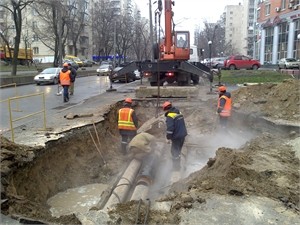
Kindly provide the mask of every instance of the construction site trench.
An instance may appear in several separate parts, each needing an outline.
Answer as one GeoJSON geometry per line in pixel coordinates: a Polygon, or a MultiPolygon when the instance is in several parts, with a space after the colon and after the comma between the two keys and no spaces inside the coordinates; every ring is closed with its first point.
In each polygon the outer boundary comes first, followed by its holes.
{"type": "MultiPolygon", "coordinates": [[[[140,124],[140,131],[147,132],[155,136],[157,144],[155,151],[155,163],[151,164],[153,157],[143,162],[133,158],[132,154],[123,155],[120,151],[120,136],[117,129],[117,112],[122,105],[122,101],[113,103],[103,115],[104,121],[65,131],[63,138],[47,142],[45,146],[29,146],[13,143],[1,135],[1,213],[22,223],[69,224],[267,224],[297,224],[299,220],[299,165],[300,150],[299,117],[299,80],[288,80],[280,84],[264,84],[239,88],[232,91],[233,105],[233,114],[226,130],[220,128],[216,113],[217,93],[208,95],[200,85],[198,98],[173,98],[172,102],[184,115],[188,131],[188,135],[184,144],[180,170],[173,170],[171,160],[170,147],[165,138],[165,119],[162,109],[157,110],[157,99],[134,99],[134,107],[140,124]],[[143,168],[149,172],[149,177],[138,177],[143,168]],[[115,205],[116,200],[123,202],[115,205]],[[138,184],[140,189],[136,190],[138,184]]],[[[159,106],[165,100],[160,98],[159,106]]]]}

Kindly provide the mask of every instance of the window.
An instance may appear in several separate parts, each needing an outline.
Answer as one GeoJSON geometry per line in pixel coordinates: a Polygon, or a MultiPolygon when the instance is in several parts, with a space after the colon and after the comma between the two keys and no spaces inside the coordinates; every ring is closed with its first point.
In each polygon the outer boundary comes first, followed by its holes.
{"type": "Polygon", "coordinates": [[[272,48],[273,44],[274,28],[272,27],[268,27],[264,30],[266,31],[265,44],[265,61],[268,62],[272,62],[272,48]]]}
{"type": "Polygon", "coordinates": [[[284,9],[286,9],[286,0],[281,0],[281,7],[282,11],[284,9]]]}
{"type": "Polygon", "coordinates": [[[265,13],[266,17],[268,15],[270,15],[270,10],[271,6],[272,5],[268,4],[266,5],[265,6],[265,13]]]}
{"type": "Polygon", "coordinates": [[[181,34],[177,34],[177,47],[181,48],[185,48],[188,47],[187,38],[188,37],[184,34],[180,33],[181,34]]]}
{"type": "Polygon", "coordinates": [[[234,60],[242,60],[242,56],[238,56],[240,55],[236,56],[235,55],[234,60]]]}
{"type": "Polygon", "coordinates": [[[38,15],[37,9],[36,8],[32,8],[32,15],[35,15],[33,16],[38,15]]]}
{"type": "Polygon", "coordinates": [[[288,36],[288,32],[289,26],[287,22],[283,23],[282,22],[279,26],[279,32],[278,37],[279,35],[278,44],[278,58],[285,58],[287,55],[287,50],[288,36]]]}
{"type": "Polygon", "coordinates": [[[33,41],[38,41],[39,40],[38,35],[33,35],[32,40],[33,41]]]}
{"type": "Polygon", "coordinates": [[[39,54],[39,48],[37,47],[33,47],[33,54],[39,54]]]}

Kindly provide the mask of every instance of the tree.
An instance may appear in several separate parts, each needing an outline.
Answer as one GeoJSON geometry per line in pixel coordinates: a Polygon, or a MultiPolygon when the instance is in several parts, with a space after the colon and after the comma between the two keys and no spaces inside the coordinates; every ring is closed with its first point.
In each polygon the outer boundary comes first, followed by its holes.
{"type": "Polygon", "coordinates": [[[77,0],[77,1],[70,2],[71,4],[66,6],[67,11],[63,12],[66,13],[65,21],[68,28],[68,36],[71,41],[72,39],[72,44],[74,52],[74,55],[77,56],[78,54],[78,49],[77,45],[79,40],[79,38],[87,24],[87,18],[88,12],[87,14],[87,9],[84,4],[80,4],[83,2],[81,0],[77,0]]]}
{"type": "Polygon", "coordinates": [[[4,2],[0,4],[0,6],[9,11],[12,15],[15,28],[14,50],[14,52],[12,60],[12,69],[11,74],[12,76],[16,76],[17,70],[18,58],[20,42],[21,42],[22,24],[22,11],[29,5],[33,3],[33,0],[10,0],[9,2],[5,1],[1,1],[4,2]]]}
{"type": "Polygon", "coordinates": [[[136,17],[135,16],[134,26],[134,30],[132,38],[132,51],[134,52],[136,60],[141,61],[147,59],[151,59],[151,48],[149,28],[149,22],[146,20],[141,20],[140,18],[136,17]]]}
{"type": "Polygon", "coordinates": [[[65,55],[65,46],[69,30],[66,24],[68,16],[66,14],[62,15],[62,12],[66,11],[66,6],[62,4],[59,0],[53,0],[49,1],[45,0],[34,1],[36,2],[31,6],[35,10],[38,15],[39,19],[39,25],[33,28],[32,33],[47,47],[54,52],[54,57],[53,66],[58,67],[56,66],[61,66],[63,56],[65,55]],[[45,10],[38,10],[43,9],[45,10]]]}
{"type": "Polygon", "coordinates": [[[225,40],[225,35],[224,20],[223,22],[222,19],[216,23],[208,23],[206,20],[204,23],[204,27],[201,31],[200,27],[200,25],[196,31],[195,29],[195,43],[198,47],[199,49],[203,49],[204,53],[203,58],[208,58],[209,56],[209,50],[208,41],[212,41],[211,52],[211,56],[214,57],[218,57],[223,56],[230,55],[235,53],[235,50],[231,42],[231,41],[226,43],[225,40]]]}
{"type": "Polygon", "coordinates": [[[92,19],[93,41],[94,51],[94,55],[96,55],[100,58],[98,59],[101,60],[100,56],[104,56],[107,57],[113,49],[113,43],[114,27],[116,23],[116,17],[114,16],[112,8],[110,6],[110,1],[108,0],[101,0],[93,4],[91,15],[92,19]]]}

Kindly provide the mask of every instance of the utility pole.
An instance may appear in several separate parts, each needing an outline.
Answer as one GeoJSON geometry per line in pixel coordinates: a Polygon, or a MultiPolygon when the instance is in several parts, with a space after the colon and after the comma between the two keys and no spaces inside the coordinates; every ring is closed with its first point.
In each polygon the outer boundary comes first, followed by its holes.
{"type": "Polygon", "coordinates": [[[114,31],[113,46],[113,55],[114,53],[113,68],[117,67],[116,66],[116,21],[114,21],[114,31]]]}
{"type": "Polygon", "coordinates": [[[153,39],[153,30],[152,15],[152,2],[153,1],[149,0],[149,12],[150,28],[150,35],[151,51],[151,59],[152,63],[154,61],[154,57],[153,48],[152,46],[154,42],[153,39]]]}
{"type": "Polygon", "coordinates": [[[112,78],[113,72],[116,66],[116,21],[114,21],[114,30],[113,45],[113,52],[114,56],[113,61],[113,66],[112,70],[111,70],[109,75],[110,85],[109,89],[106,90],[106,92],[110,92],[115,91],[117,90],[113,88],[112,84],[113,82],[112,83],[112,78]]]}
{"type": "Polygon", "coordinates": [[[252,36],[253,42],[253,56],[252,54],[253,59],[256,59],[256,32],[257,32],[256,28],[257,24],[256,26],[257,22],[257,10],[258,0],[254,0],[254,11],[253,26],[253,38],[252,36]]]}
{"type": "Polygon", "coordinates": [[[62,29],[63,31],[62,22],[62,15],[61,10],[62,6],[60,4],[58,0],[57,2],[56,7],[58,19],[58,67],[62,66],[62,63],[63,59],[62,61],[63,55],[62,57],[63,52],[62,39],[62,29]]]}

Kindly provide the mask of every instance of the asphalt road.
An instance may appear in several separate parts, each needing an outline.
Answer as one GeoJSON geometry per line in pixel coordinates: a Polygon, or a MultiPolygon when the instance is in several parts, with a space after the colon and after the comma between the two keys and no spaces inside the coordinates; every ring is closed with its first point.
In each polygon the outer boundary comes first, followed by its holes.
{"type": "MultiPolygon", "coordinates": [[[[34,84],[18,86],[16,88],[12,87],[8,88],[0,89],[0,113],[1,117],[0,126],[0,132],[2,132],[10,129],[10,120],[18,120],[11,124],[13,127],[17,127],[27,123],[38,118],[43,118],[42,110],[44,105],[43,100],[43,94],[45,97],[45,103],[46,117],[59,111],[72,106],[77,105],[92,97],[100,94],[106,92],[106,90],[110,88],[110,82],[107,76],[90,76],[86,77],[80,77],[76,79],[75,86],[74,95],[70,97],[70,101],[64,104],[62,95],[57,94],[62,88],[56,85],[42,85],[38,86],[34,84]],[[37,112],[42,112],[40,113],[20,120],[18,119],[37,112]],[[8,99],[11,98],[11,107],[9,107],[8,99]],[[17,96],[29,96],[22,98],[13,98],[17,96]],[[39,95],[31,96],[38,93],[39,95]]],[[[125,84],[121,83],[113,83],[112,88],[118,88],[125,84]]]]}

